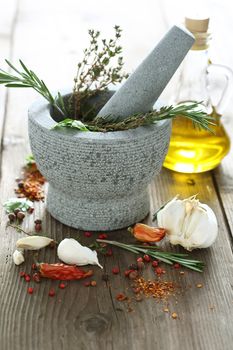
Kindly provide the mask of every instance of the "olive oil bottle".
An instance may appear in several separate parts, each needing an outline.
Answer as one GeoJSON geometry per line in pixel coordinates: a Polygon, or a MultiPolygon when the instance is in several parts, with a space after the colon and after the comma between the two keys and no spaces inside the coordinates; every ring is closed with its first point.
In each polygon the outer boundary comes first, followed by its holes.
{"type": "Polygon", "coordinates": [[[164,162],[164,167],[183,173],[198,173],[207,171],[212,169],[219,165],[224,156],[229,152],[230,146],[230,140],[226,132],[222,123],[222,118],[220,114],[232,88],[233,75],[230,69],[221,65],[215,65],[210,62],[208,55],[208,43],[210,34],[208,32],[209,19],[197,19],[185,18],[185,22],[186,28],[192,32],[195,38],[195,42],[192,48],[184,60],[180,73],[179,83],[172,102],[176,104],[183,103],[191,103],[194,101],[202,101],[201,108],[213,117],[214,126],[210,126],[214,133],[202,130],[196,130],[193,125],[192,121],[182,117],[177,117],[173,122],[171,139],[168,153],[164,162]],[[222,76],[225,80],[220,99],[216,106],[213,106],[210,84],[214,72],[217,73],[217,77],[222,76]]]}

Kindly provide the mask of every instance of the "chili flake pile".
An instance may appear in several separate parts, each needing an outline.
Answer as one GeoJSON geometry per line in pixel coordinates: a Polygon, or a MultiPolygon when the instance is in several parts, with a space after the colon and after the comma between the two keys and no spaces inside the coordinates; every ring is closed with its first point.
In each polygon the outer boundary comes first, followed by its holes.
{"type": "Polygon", "coordinates": [[[163,300],[167,300],[169,296],[174,296],[178,287],[174,282],[170,281],[164,281],[156,280],[152,281],[150,280],[146,280],[142,277],[140,277],[134,280],[134,288],[135,288],[140,292],[141,292],[147,297],[152,297],[156,299],[163,300]]]}
{"type": "Polygon", "coordinates": [[[44,199],[44,193],[43,186],[46,180],[45,179],[39,171],[35,163],[24,167],[23,178],[18,180],[18,187],[19,188],[15,189],[15,192],[19,198],[23,198],[25,197],[33,201],[39,201],[44,199]]]}

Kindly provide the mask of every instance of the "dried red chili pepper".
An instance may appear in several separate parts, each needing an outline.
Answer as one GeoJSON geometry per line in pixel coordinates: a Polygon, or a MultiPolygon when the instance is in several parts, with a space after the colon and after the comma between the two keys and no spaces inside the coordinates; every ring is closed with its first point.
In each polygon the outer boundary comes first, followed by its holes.
{"type": "Polygon", "coordinates": [[[56,280],[77,280],[85,278],[93,275],[93,270],[85,271],[75,266],[71,265],[59,264],[55,264],[41,263],[39,264],[38,265],[38,269],[40,273],[41,277],[48,278],[56,280]]]}
{"type": "Polygon", "coordinates": [[[136,239],[142,242],[157,242],[163,239],[166,233],[166,229],[162,228],[151,227],[147,225],[139,223],[138,223],[131,229],[130,227],[130,232],[133,234],[136,239]]]}

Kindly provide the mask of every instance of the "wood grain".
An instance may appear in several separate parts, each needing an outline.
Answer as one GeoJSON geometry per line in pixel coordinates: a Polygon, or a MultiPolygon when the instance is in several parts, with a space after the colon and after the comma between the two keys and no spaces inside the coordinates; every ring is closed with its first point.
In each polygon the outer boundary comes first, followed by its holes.
{"type": "MultiPolygon", "coordinates": [[[[97,287],[84,287],[82,281],[71,283],[64,290],[58,289],[58,282],[48,281],[36,285],[34,295],[27,294],[28,284],[19,278],[19,271],[29,271],[33,258],[29,256],[25,265],[18,268],[13,265],[12,258],[16,240],[22,235],[11,228],[6,229],[6,217],[1,209],[0,262],[0,328],[1,350],[20,350],[29,349],[42,350],[127,349],[180,349],[227,350],[232,348],[233,334],[232,318],[233,298],[232,291],[233,261],[230,238],[232,191],[230,173],[233,164],[229,157],[226,165],[224,161],[218,172],[195,175],[184,175],[163,170],[155,179],[151,187],[151,213],[163,203],[178,193],[185,197],[199,192],[200,199],[210,205],[216,213],[219,221],[220,233],[216,244],[210,249],[192,253],[192,257],[204,260],[206,264],[205,272],[201,274],[185,270],[184,276],[174,269],[166,268],[165,279],[175,281],[187,290],[183,294],[169,301],[169,313],[162,312],[164,305],[149,299],[138,303],[132,301],[131,306],[133,310],[129,312],[127,303],[121,303],[116,300],[116,296],[120,291],[132,296],[128,288],[130,283],[124,276],[124,271],[130,263],[135,262],[135,256],[115,248],[113,257],[99,257],[105,271],[109,276],[109,282],[102,281],[102,272],[98,267],[94,267],[94,277],[97,282],[97,287]],[[114,266],[119,266],[121,273],[114,276],[111,271],[114,266]],[[55,288],[56,295],[53,299],[47,295],[51,287],[55,288]],[[171,312],[177,312],[179,319],[175,320],[171,319],[171,312]],[[203,283],[203,288],[196,288],[197,283],[203,283]],[[191,177],[194,185],[188,184],[191,177]]],[[[7,45],[12,48],[12,58],[16,60],[21,57],[44,78],[54,89],[60,86],[68,86],[72,80],[73,70],[81,48],[85,46],[85,32],[87,27],[97,27],[103,30],[117,22],[126,27],[126,35],[131,40],[124,38],[130,70],[150,47],[152,42],[159,40],[169,23],[167,11],[172,11],[158,1],[146,1],[144,6],[136,4],[134,16],[129,20],[130,6],[121,1],[110,6],[108,1],[98,2],[98,6],[88,1],[79,9],[76,1],[70,1],[68,7],[65,1],[40,1],[36,6],[29,0],[19,1],[17,20],[13,24],[15,28],[7,45]],[[144,29],[136,28],[143,15],[151,24],[144,29]],[[149,38],[144,41],[141,32],[149,38]]],[[[3,142],[1,172],[0,198],[2,203],[11,196],[25,156],[29,152],[26,117],[27,108],[36,95],[33,91],[13,90],[8,92],[3,142]]],[[[53,219],[45,209],[45,204],[36,204],[36,212],[25,220],[24,228],[32,231],[34,218],[43,218],[43,231],[58,241],[65,237],[80,238],[83,244],[87,244],[95,240],[98,234],[94,232],[91,238],[84,238],[83,233],[63,225],[53,219]]],[[[38,261],[56,261],[56,250],[47,249],[39,252],[38,261]]],[[[130,238],[126,230],[109,233],[110,238],[127,242],[130,238]]],[[[144,273],[149,278],[153,278],[154,274],[150,267],[144,273]]],[[[146,221],[151,223],[150,216],[146,221]]]]}

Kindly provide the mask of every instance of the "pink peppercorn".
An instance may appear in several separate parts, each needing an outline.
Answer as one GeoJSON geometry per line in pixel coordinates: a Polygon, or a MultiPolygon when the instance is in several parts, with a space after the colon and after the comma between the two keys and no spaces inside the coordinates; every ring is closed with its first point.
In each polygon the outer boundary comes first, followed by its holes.
{"type": "Polygon", "coordinates": [[[59,286],[60,289],[62,289],[66,288],[66,284],[64,283],[60,283],[59,286]]]}
{"type": "Polygon", "coordinates": [[[98,238],[101,239],[107,239],[108,238],[107,234],[99,234],[98,238]]]}
{"type": "Polygon", "coordinates": [[[34,290],[34,288],[33,287],[29,287],[27,290],[28,294],[33,294],[34,290]]]}
{"type": "Polygon", "coordinates": [[[157,262],[156,260],[152,262],[152,266],[155,267],[157,267],[159,263],[158,264],[158,260],[157,262]]]}
{"type": "Polygon", "coordinates": [[[26,282],[30,282],[31,281],[31,277],[29,275],[25,275],[25,277],[24,277],[26,282]]]}
{"type": "Polygon", "coordinates": [[[150,256],[146,254],[143,256],[143,260],[146,262],[150,262],[151,260],[150,256]]]}
{"type": "Polygon", "coordinates": [[[84,232],[84,236],[89,238],[90,237],[92,236],[92,233],[90,232],[84,232]]]}
{"type": "Polygon", "coordinates": [[[114,267],[112,270],[112,273],[115,274],[119,274],[120,271],[118,267],[114,267]]]}
{"type": "Polygon", "coordinates": [[[51,297],[55,296],[55,291],[52,287],[49,291],[49,296],[51,297]]]}

